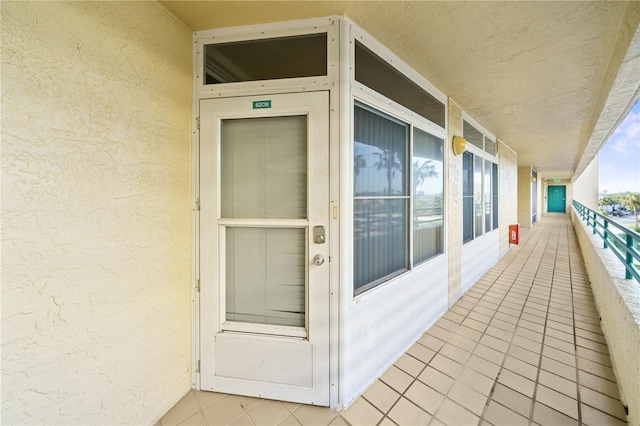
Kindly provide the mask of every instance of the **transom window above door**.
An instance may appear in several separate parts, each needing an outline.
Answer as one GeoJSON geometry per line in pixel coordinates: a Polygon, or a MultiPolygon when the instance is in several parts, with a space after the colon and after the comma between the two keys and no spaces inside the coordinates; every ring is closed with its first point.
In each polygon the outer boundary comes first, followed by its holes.
{"type": "Polygon", "coordinates": [[[209,85],[213,84],[270,80],[304,77],[327,76],[327,33],[320,33],[285,37],[261,39],[204,45],[204,84],[209,85]]]}

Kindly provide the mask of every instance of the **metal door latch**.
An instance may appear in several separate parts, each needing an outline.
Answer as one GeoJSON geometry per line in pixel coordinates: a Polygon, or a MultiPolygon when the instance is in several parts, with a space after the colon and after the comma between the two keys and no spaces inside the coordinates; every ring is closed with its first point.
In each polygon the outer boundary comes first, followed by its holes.
{"type": "Polygon", "coordinates": [[[325,242],[325,227],[323,226],[315,226],[313,229],[313,239],[315,244],[324,244],[325,242]]]}

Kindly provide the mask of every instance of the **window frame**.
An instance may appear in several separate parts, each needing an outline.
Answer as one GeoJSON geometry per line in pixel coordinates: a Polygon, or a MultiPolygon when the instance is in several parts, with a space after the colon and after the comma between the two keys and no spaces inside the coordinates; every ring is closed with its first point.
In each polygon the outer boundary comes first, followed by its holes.
{"type": "MultiPolygon", "coordinates": [[[[348,162],[342,170],[348,176],[343,201],[349,205],[345,226],[349,231],[350,239],[348,253],[343,259],[351,265],[347,273],[352,283],[354,278],[353,261],[354,257],[353,200],[353,169],[354,165],[353,120],[354,102],[360,102],[393,117],[411,124],[410,135],[411,139],[409,161],[413,162],[413,126],[417,126],[422,130],[443,140],[445,147],[447,139],[448,107],[449,97],[442,92],[389,49],[361,28],[348,22],[341,29],[348,31],[347,43],[341,44],[342,52],[348,52],[349,64],[355,64],[355,42],[357,41],[444,105],[445,111],[444,126],[440,126],[419,114],[376,91],[356,80],[354,66],[341,68],[340,75],[345,77],[351,95],[349,100],[340,105],[345,111],[344,119],[349,123],[343,136],[351,140],[342,153],[348,162]]],[[[419,268],[428,267],[447,253],[447,227],[446,220],[447,206],[446,202],[448,190],[446,188],[449,150],[443,147],[443,248],[441,254],[434,256],[418,265],[413,265],[413,255],[412,238],[409,239],[410,251],[408,256],[410,269],[356,295],[353,286],[349,289],[352,303],[356,304],[375,296],[390,285],[403,279],[419,268]]],[[[413,235],[413,197],[411,197],[409,208],[409,224],[408,233],[413,235]]],[[[409,175],[409,182],[413,183],[413,176],[409,175]]]]}
{"type": "MultiPolygon", "coordinates": [[[[371,106],[365,103],[356,101],[352,105],[353,123],[352,145],[354,161],[355,159],[355,109],[359,108],[384,119],[402,126],[406,128],[404,145],[405,155],[402,173],[403,173],[402,182],[403,181],[401,194],[397,195],[390,193],[379,195],[356,195],[355,190],[355,173],[351,175],[353,180],[351,185],[353,193],[352,198],[353,220],[355,223],[356,215],[356,207],[357,201],[369,201],[381,200],[389,202],[395,200],[404,200],[405,217],[403,217],[404,227],[404,267],[377,278],[357,288],[355,276],[356,272],[355,267],[353,272],[354,296],[361,294],[411,270],[411,264],[410,260],[411,252],[406,242],[411,240],[410,234],[412,227],[410,213],[412,204],[411,200],[410,175],[407,175],[412,154],[412,126],[407,122],[392,115],[387,112],[371,106]]],[[[355,265],[356,258],[355,253],[355,244],[354,249],[353,264],[355,265]]],[[[353,240],[355,241],[355,225],[354,224],[353,240]]]]}
{"type": "Polygon", "coordinates": [[[538,181],[537,183],[538,174],[537,170],[532,168],[530,174],[530,179],[531,183],[530,187],[531,197],[531,224],[533,225],[537,223],[538,217],[538,181]]]}
{"type": "MultiPolygon", "coordinates": [[[[280,37],[256,38],[248,40],[225,42],[215,41],[203,44],[203,55],[202,84],[206,86],[235,83],[249,83],[301,78],[320,78],[328,76],[328,35],[326,31],[321,31],[317,33],[292,35],[280,37]],[[208,66],[210,57],[214,66],[209,69],[219,76],[219,81],[208,82],[208,66]],[[260,65],[267,64],[277,68],[264,73],[265,67],[260,65]],[[307,40],[315,39],[304,48],[300,48],[296,43],[300,45],[307,40]],[[277,51],[282,62],[275,61],[273,51],[277,51]],[[313,71],[308,67],[315,64],[319,67],[313,71]],[[307,65],[296,69],[295,63],[307,65]],[[305,53],[309,56],[300,58],[305,53]],[[303,53],[295,52],[296,48],[303,53]],[[247,63],[253,67],[248,69],[247,63]],[[260,54],[266,55],[261,59],[260,54]],[[208,48],[212,49],[211,56],[210,53],[208,48]],[[256,75],[264,72],[262,76],[256,75]]],[[[212,79],[216,79],[215,75],[211,75],[212,79]]]]}
{"type": "MultiPolygon", "coordinates": [[[[445,170],[446,166],[445,159],[445,138],[441,138],[427,131],[423,130],[420,126],[411,125],[411,138],[410,142],[411,154],[409,159],[410,165],[410,191],[411,209],[410,213],[412,221],[410,230],[411,234],[411,250],[410,254],[412,267],[416,267],[420,265],[445,252],[445,200],[445,170]],[[439,231],[440,235],[440,250],[423,259],[416,260],[416,250],[415,246],[417,226],[415,226],[416,214],[416,202],[418,195],[414,184],[416,181],[413,162],[416,157],[414,154],[416,130],[438,139],[442,156],[442,174],[440,178],[441,195],[441,211],[439,215],[441,223],[439,231]]],[[[422,157],[427,159],[427,162],[433,158],[422,157]]]]}
{"type": "Polygon", "coordinates": [[[380,100],[380,94],[366,87],[370,93],[360,93],[353,95],[350,104],[350,137],[349,194],[352,212],[351,223],[351,267],[353,268],[355,260],[354,250],[355,230],[353,223],[355,212],[355,191],[354,187],[355,129],[354,113],[356,106],[362,107],[408,125],[408,151],[406,176],[408,191],[408,198],[406,238],[405,246],[406,250],[406,269],[379,278],[356,289],[355,284],[355,268],[351,271],[352,293],[352,299],[357,300],[373,293],[376,289],[382,288],[440,257],[446,255],[446,199],[447,195],[446,180],[446,130],[421,116],[414,113],[407,113],[404,107],[398,107],[388,100],[384,101],[380,100]],[[412,167],[413,161],[414,131],[415,127],[443,141],[443,152],[442,195],[443,200],[442,251],[416,264],[414,262],[414,203],[413,172],[412,167]]]}
{"type": "Polygon", "coordinates": [[[195,47],[194,66],[195,74],[193,89],[197,98],[214,98],[232,96],[240,96],[245,93],[250,94],[266,90],[276,92],[325,90],[338,79],[338,70],[335,64],[339,63],[339,40],[336,22],[333,18],[309,18],[309,19],[273,24],[261,24],[200,31],[195,32],[193,38],[195,47]],[[294,37],[318,34],[325,33],[327,38],[327,75],[318,76],[222,83],[216,84],[205,84],[204,68],[205,52],[205,45],[294,37]]]}
{"type": "Polygon", "coordinates": [[[356,38],[354,43],[353,77],[353,81],[378,93],[418,115],[442,127],[446,126],[446,103],[440,99],[419,83],[413,75],[407,75],[396,66],[393,62],[386,59],[369,46],[356,38]],[[359,75],[363,78],[358,78],[360,67],[360,62],[368,60],[383,64],[382,74],[384,74],[382,81],[378,76],[371,73],[373,67],[367,68],[359,75]],[[358,51],[364,54],[362,59],[358,61],[358,51]],[[394,83],[397,85],[392,89],[389,85],[394,83]],[[431,105],[431,108],[424,109],[426,105],[431,105]],[[406,93],[411,91],[411,97],[406,93]]]}
{"type": "MultiPolygon", "coordinates": [[[[463,129],[470,127],[476,132],[482,135],[482,149],[475,145],[468,143],[464,155],[471,156],[471,177],[470,181],[471,189],[471,198],[474,199],[474,189],[476,185],[474,181],[476,177],[476,159],[480,160],[480,170],[479,175],[481,180],[480,189],[480,210],[481,214],[480,227],[482,229],[477,229],[475,221],[475,205],[472,206],[472,216],[470,221],[465,221],[466,213],[463,200],[462,223],[463,246],[499,228],[499,222],[495,216],[499,216],[499,202],[494,209],[494,202],[499,201],[498,194],[493,193],[499,191],[499,179],[498,142],[496,138],[465,113],[463,113],[463,129]],[[487,145],[487,141],[491,141],[491,147],[495,150],[495,154],[485,151],[487,145]],[[470,232],[471,238],[465,239],[468,223],[466,222],[470,222],[471,228],[470,232]],[[490,176],[488,182],[486,173],[488,167],[490,176]],[[485,210],[488,204],[489,210],[489,219],[485,210]],[[498,182],[493,182],[495,177],[498,182]],[[490,229],[486,228],[488,223],[490,229]]],[[[463,185],[462,192],[464,201],[465,195],[465,182],[463,177],[463,185]]],[[[464,165],[461,172],[464,173],[464,165]]]]}

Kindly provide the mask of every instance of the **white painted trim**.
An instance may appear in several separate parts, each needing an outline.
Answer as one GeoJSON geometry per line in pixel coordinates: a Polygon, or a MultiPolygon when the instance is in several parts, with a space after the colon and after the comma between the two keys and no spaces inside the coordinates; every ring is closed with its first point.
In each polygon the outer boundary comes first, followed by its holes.
{"type": "MultiPolygon", "coordinates": [[[[342,27],[344,31],[341,42],[341,86],[340,100],[341,110],[341,135],[340,154],[341,163],[340,168],[341,175],[340,192],[342,214],[340,219],[341,239],[341,247],[338,253],[340,258],[341,312],[341,343],[346,339],[348,323],[346,320],[353,302],[353,255],[354,250],[353,229],[353,186],[352,182],[353,170],[353,122],[354,118],[353,105],[353,97],[354,61],[355,57],[352,31],[356,25],[345,17],[342,27]]],[[[341,374],[340,393],[340,405],[343,406],[345,396],[349,394],[348,385],[342,378],[346,376],[351,366],[344,364],[345,357],[341,356],[340,369],[341,374]]]]}
{"type": "Polygon", "coordinates": [[[210,143],[203,145],[202,156],[209,166],[203,168],[202,212],[204,216],[202,230],[202,255],[215,261],[202,263],[202,299],[206,302],[201,313],[201,369],[201,388],[213,390],[323,405],[330,404],[330,322],[329,315],[330,283],[330,261],[323,267],[310,266],[307,270],[307,299],[315,303],[307,305],[308,332],[301,328],[225,323],[225,287],[222,283],[225,268],[223,227],[228,224],[300,228],[304,226],[308,229],[307,266],[316,253],[330,259],[329,245],[312,244],[313,226],[328,226],[329,178],[328,162],[329,156],[329,92],[320,92],[273,95],[274,109],[251,110],[251,98],[243,97],[204,100],[201,104],[201,128],[204,136],[211,135],[210,143]],[[309,217],[304,220],[253,219],[221,219],[220,214],[220,149],[219,144],[221,120],[225,118],[286,116],[292,114],[309,116],[309,146],[307,154],[309,169],[309,217]],[[249,342],[265,350],[268,355],[263,361],[284,374],[282,382],[274,381],[272,372],[260,368],[260,360],[247,355],[249,342]],[[236,364],[232,355],[224,351],[224,348],[244,348],[236,364]],[[230,332],[230,327],[235,331],[248,331],[252,334],[230,332]],[[218,364],[219,359],[226,359],[230,363],[218,364]],[[303,333],[306,339],[299,339],[303,333]],[[287,361],[290,368],[284,368],[287,361]]]}
{"type": "MultiPolygon", "coordinates": [[[[192,259],[191,266],[191,318],[192,328],[191,332],[192,348],[192,363],[191,367],[192,387],[194,389],[200,390],[200,375],[198,369],[198,363],[200,356],[200,296],[197,282],[200,276],[199,270],[200,264],[199,260],[200,244],[200,231],[199,212],[195,206],[200,195],[199,175],[200,141],[200,132],[198,128],[199,106],[199,100],[196,95],[197,79],[193,78],[192,123],[192,171],[191,178],[192,182],[191,205],[192,212],[191,219],[191,255],[192,259]]],[[[197,66],[196,56],[194,53],[193,58],[194,73],[197,66]]]]}
{"type": "Polygon", "coordinates": [[[461,276],[462,294],[466,293],[492,266],[500,260],[500,253],[499,227],[464,244],[462,248],[462,272],[461,276]]]}
{"type": "Polygon", "coordinates": [[[331,52],[336,51],[337,39],[335,29],[335,22],[340,17],[327,17],[296,21],[291,21],[203,31],[194,33],[194,93],[201,98],[229,97],[254,94],[272,94],[277,93],[326,90],[334,85],[336,69],[335,60],[332,64],[331,52]],[[327,33],[327,75],[310,77],[215,84],[206,85],[202,82],[204,65],[204,48],[206,44],[284,37],[320,33],[327,33]]]}
{"type": "MultiPolygon", "coordinates": [[[[200,194],[199,146],[200,132],[197,127],[197,119],[200,114],[200,100],[208,98],[268,95],[295,92],[315,92],[321,90],[329,90],[331,106],[330,117],[330,144],[338,149],[340,137],[337,128],[333,123],[339,119],[340,110],[334,106],[339,104],[339,92],[334,83],[338,78],[339,58],[340,54],[338,24],[343,25],[344,21],[341,17],[330,17],[219,29],[195,32],[193,36],[193,57],[192,148],[192,251],[191,305],[192,309],[192,388],[200,389],[200,374],[196,371],[201,350],[200,343],[200,294],[197,290],[197,281],[200,277],[200,231],[199,214],[194,207],[200,194]],[[234,41],[318,33],[327,31],[327,77],[290,79],[279,81],[268,81],[217,85],[203,90],[199,80],[202,68],[202,46],[213,38],[218,42],[234,41]]],[[[329,265],[332,272],[330,279],[332,302],[338,308],[340,299],[339,288],[339,256],[335,255],[329,265]]],[[[331,341],[336,353],[339,345],[339,307],[330,319],[331,341]]],[[[339,253],[339,220],[335,220],[330,228],[331,252],[339,253]]],[[[339,175],[334,179],[338,182],[337,189],[330,197],[340,212],[339,193],[339,175]]],[[[338,368],[332,368],[331,389],[338,389],[338,368]]],[[[331,390],[332,406],[337,404],[338,394],[331,390]]],[[[337,365],[337,355],[331,363],[337,365]]],[[[339,156],[334,162],[339,165],[339,156]]],[[[335,173],[332,168],[331,177],[335,173]]]]}
{"type": "Polygon", "coordinates": [[[343,409],[353,402],[378,377],[386,370],[447,310],[448,259],[445,255],[435,258],[423,268],[417,269],[413,277],[405,275],[403,280],[397,280],[397,287],[387,286],[377,292],[365,303],[355,305],[344,312],[349,327],[344,330],[343,347],[343,354],[345,365],[350,366],[343,374],[344,388],[339,409],[343,409]],[[353,367],[364,363],[360,369],[353,367]]]}
{"type": "Polygon", "coordinates": [[[298,20],[284,21],[272,23],[247,25],[199,31],[195,32],[194,36],[198,38],[203,38],[214,39],[218,42],[223,42],[280,37],[297,34],[311,34],[320,32],[324,29],[334,27],[335,21],[345,19],[341,16],[335,15],[319,18],[313,18],[298,20]]]}
{"type": "Polygon", "coordinates": [[[416,123],[422,129],[434,135],[446,140],[446,129],[434,123],[420,115],[390,99],[368,87],[356,81],[351,81],[352,87],[353,98],[360,100],[364,103],[372,106],[390,116],[407,123],[416,123]]]}
{"type": "MultiPolygon", "coordinates": [[[[343,205],[348,202],[349,208],[349,219],[353,214],[353,189],[352,185],[353,167],[353,110],[355,102],[360,102],[399,120],[428,132],[444,140],[445,146],[447,142],[447,135],[446,126],[448,122],[447,106],[448,98],[434,86],[396,55],[365,31],[345,17],[345,22],[349,29],[348,38],[348,62],[349,94],[347,98],[348,104],[343,106],[349,109],[347,122],[348,134],[343,136],[348,143],[344,143],[342,157],[347,163],[343,169],[346,174],[343,185],[345,195],[343,205]],[[355,39],[393,66],[408,78],[444,104],[445,112],[445,127],[442,127],[355,80],[355,39]]],[[[343,283],[348,283],[343,290],[344,296],[348,302],[348,309],[374,298],[387,287],[394,287],[394,283],[402,282],[414,275],[417,269],[446,255],[446,245],[447,221],[445,216],[443,247],[443,253],[415,267],[411,264],[411,269],[356,296],[353,295],[353,227],[351,221],[343,224],[343,235],[348,235],[349,239],[343,244],[340,258],[344,261],[342,275],[343,283]]],[[[446,186],[443,193],[443,199],[446,200],[446,186]]]]}
{"type": "Polygon", "coordinates": [[[348,125],[348,120],[344,119],[345,110],[343,106],[343,101],[348,90],[348,74],[349,64],[344,59],[344,55],[348,53],[348,28],[343,18],[336,21],[334,45],[328,52],[329,66],[334,67],[335,84],[330,91],[330,104],[329,118],[330,122],[329,137],[329,167],[330,175],[329,179],[330,203],[329,229],[330,235],[330,269],[329,344],[330,352],[329,356],[330,370],[330,407],[335,409],[340,404],[342,392],[341,374],[343,370],[340,353],[343,325],[342,318],[342,284],[340,272],[342,263],[341,250],[342,221],[345,216],[344,205],[341,198],[341,180],[344,175],[342,171],[341,152],[341,143],[343,131],[343,126],[348,125]]]}
{"type": "MultiPolygon", "coordinates": [[[[349,205],[353,205],[354,196],[352,183],[354,154],[353,149],[354,130],[353,113],[355,103],[361,103],[400,121],[428,132],[446,141],[446,130],[438,126],[421,116],[413,113],[408,113],[409,110],[394,103],[390,103],[387,98],[356,82],[351,81],[351,87],[353,95],[350,100],[349,138],[347,159],[349,169],[346,181],[348,185],[349,205]]],[[[350,221],[348,234],[350,241],[349,251],[341,256],[349,266],[349,280],[347,281],[349,290],[349,308],[374,298],[387,287],[394,287],[398,283],[409,279],[414,272],[421,267],[428,264],[445,255],[445,246],[442,253],[416,266],[409,260],[410,265],[409,269],[357,295],[353,295],[353,250],[354,230],[350,221]]],[[[409,199],[411,204],[413,199],[410,195],[396,198],[409,199]]],[[[413,144],[412,132],[410,132],[410,150],[413,144]]],[[[443,188],[443,201],[446,200],[446,188],[443,188]]],[[[445,222],[444,228],[445,236],[447,227],[445,222]]],[[[413,232],[413,227],[409,227],[409,232],[413,232]]],[[[446,244],[444,238],[442,244],[446,244]]],[[[411,250],[408,254],[411,258],[411,250]]],[[[446,170],[442,171],[446,174],[446,170]]],[[[353,213],[351,210],[351,218],[353,213]]]]}

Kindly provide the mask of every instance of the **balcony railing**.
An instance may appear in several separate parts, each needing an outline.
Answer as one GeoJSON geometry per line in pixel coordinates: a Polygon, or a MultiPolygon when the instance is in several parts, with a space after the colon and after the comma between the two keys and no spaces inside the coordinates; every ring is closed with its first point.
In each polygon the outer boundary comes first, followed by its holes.
{"type": "Polygon", "coordinates": [[[609,248],[623,264],[625,267],[625,279],[634,279],[640,283],[640,233],[636,232],[597,212],[573,200],[573,206],[581,219],[586,222],[587,226],[593,228],[593,234],[602,237],[604,248],[609,248]]]}

